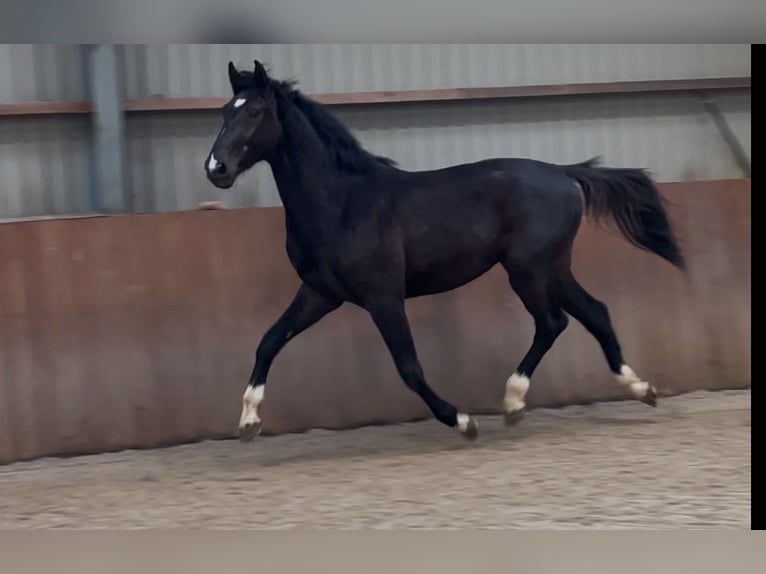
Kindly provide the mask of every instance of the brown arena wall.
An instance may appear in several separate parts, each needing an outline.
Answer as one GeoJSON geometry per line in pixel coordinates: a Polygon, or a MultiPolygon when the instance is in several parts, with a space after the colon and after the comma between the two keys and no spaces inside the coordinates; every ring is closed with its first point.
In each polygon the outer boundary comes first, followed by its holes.
{"type": "MultiPolygon", "coordinates": [[[[299,282],[285,255],[283,210],[263,208],[0,223],[0,462],[39,457],[159,446],[199,439],[235,436],[241,401],[259,338],[290,301],[299,282]]],[[[751,386],[751,283],[750,180],[662,184],[689,262],[685,275],[656,257],[637,250],[615,235],[584,223],[575,245],[574,272],[586,289],[607,304],[628,362],[664,393],[751,386]]],[[[404,387],[374,326],[364,312],[347,304],[289,344],[274,363],[263,409],[265,434],[299,431],[314,427],[341,429],[370,423],[407,421],[429,416],[422,402],[404,387]]],[[[450,293],[408,301],[408,310],[421,360],[432,387],[468,412],[498,412],[505,382],[531,343],[534,323],[508,285],[502,269],[497,268],[471,284],[450,293]]],[[[626,397],[611,378],[597,343],[574,319],[535,373],[528,397],[531,408],[626,397]]]]}

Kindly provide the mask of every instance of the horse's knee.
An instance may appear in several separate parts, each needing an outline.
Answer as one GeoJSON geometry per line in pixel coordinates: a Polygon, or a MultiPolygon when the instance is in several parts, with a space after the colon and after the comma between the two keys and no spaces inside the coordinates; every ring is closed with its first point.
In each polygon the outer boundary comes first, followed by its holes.
{"type": "Polygon", "coordinates": [[[565,313],[561,312],[553,315],[553,330],[558,337],[568,327],[569,321],[568,317],[565,313]]]}
{"type": "Polygon", "coordinates": [[[282,347],[286,338],[275,332],[268,332],[261,341],[256,350],[255,362],[260,362],[271,361],[276,355],[282,347]]]}
{"type": "Polygon", "coordinates": [[[536,327],[535,338],[538,340],[551,343],[568,327],[569,320],[565,313],[559,312],[545,316],[536,322],[536,327]]]}
{"type": "Polygon", "coordinates": [[[591,303],[591,312],[595,320],[599,323],[605,326],[609,326],[611,323],[611,319],[609,310],[605,303],[595,299],[593,299],[591,303]]]}

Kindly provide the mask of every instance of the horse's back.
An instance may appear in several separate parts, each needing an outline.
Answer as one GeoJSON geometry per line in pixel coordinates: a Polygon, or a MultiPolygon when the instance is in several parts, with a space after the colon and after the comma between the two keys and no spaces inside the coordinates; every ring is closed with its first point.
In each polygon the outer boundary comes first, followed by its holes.
{"type": "Polygon", "coordinates": [[[482,274],[496,263],[510,258],[522,261],[564,245],[572,238],[579,224],[582,208],[576,185],[558,166],[525,159],[497,158],[426,172],[412,172],[393,193],[397,196],[390,223],[403,240],[407,259],[409,291],[419,294],[435,292],[458,286],[482,274]]]}
{"type": "Polygon", "coordinates": [[[469,228],[477,228],[486,232],[494,230],[498,233],[507,232],[527,221],[546,218],[553,225],[563,225],[569,220],[579,220],[582,213],[582,204],[577,184],[561,166],[527,158],[494,158],[429,171],[403,172],[389,188],[398,221],[411,221],[413,226],[419,227],[431,220],[433,226],[451,231],[469,228]]]}

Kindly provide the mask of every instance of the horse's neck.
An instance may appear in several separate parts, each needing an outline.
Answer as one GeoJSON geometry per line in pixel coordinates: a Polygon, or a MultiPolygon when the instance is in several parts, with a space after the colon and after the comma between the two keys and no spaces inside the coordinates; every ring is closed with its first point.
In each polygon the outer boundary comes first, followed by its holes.
{"type": "Polygon", "coordinates": [[[328,159],[324,145],[308,121],[294,105],[288,104],[282,112],[283,138],[275,154],[269,161],[282,202],[291,220],[300,228],[302,234],[315,237],[321,231],[323,224],[339,207],[339,199],[333,191],[341,175],[328,159]]]}

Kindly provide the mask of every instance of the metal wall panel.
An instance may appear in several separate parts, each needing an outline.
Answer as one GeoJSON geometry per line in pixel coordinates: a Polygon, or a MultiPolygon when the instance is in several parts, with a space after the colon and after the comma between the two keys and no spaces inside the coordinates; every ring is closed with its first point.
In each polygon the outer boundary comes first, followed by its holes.
{"type": "MultiPolygon", "coordinates": [[[[686,96],[643,96],[615,98],[603,97],[572,100],[475,102],[349,107],[336,109],[336,113],[371,151],[394,158],[406,169],[430,169],[489,157],[506,156],[528,157],[559,163],[572,163],[600,154],[609,165],[648,167],[659,181],[685,181],[743,177],[734,158],[698,98],[686,96]]],[[[268,165],[260,165],[240,179],[231,190],[222,193],[206,181],[202,166],[221,124],[218,112],[134,115],[128,122],[130,185],[137,211],[192,209],[202,201],[222,200],[227,207],[265,206],[281,205],[268,165]]],[[[731,95],[717,99],[727,119],[749,155],[751,148],[750,95],[731,95]]]]}
{"type": "MultiPolygon", "coordinates": [[[[227,95],[226,62],[231,59],[246,67],[256,57],[270,63],[276,75],[298,78],[305,92],[327,92],[682,78],[750,75],[750,46],[741,45],[274,45],[130,45],[117,47],[120,76],[124,97],[227,95]]],[[[646,165],[663,181],[740,177],[740,172],[717,130],[695,98],[638,96],[551,101],[473,102],[346,108],[337,112],[372,150],[397,158],[408,169],[425,169],[492,156],[526,156],[557,162],[576,161],[585,156],[601,155],[612,165],[646,165]]],[[[269,168],[260,165],[226,194],[220,194],[206,182],[201,166],[219,126],[217,112],[130,115],[127,122],[126,179],[130,207],[137,211],[188,209],[203,201],[222,197],[230,207],[279,205],[269,168]]],[[[89,211],[88,118],[26,117],[0,119],[0,218],[89,211]]],[[[0,45],[0,101],[75,100],[84,98],[82,61],[78,45],[0,45]]],[[[750,97],[745,95],[721,98],[722,109],[749,154],[750,150],[750,97]]]]}
{"type": "Polygon", "coordinates": [[[129,98],[153,96],[220,96],[229,94],[226,66],[229,60],[248,70],[256,58],[268,64],[276,77],[297,77],[303,90],[310,92],[325,92],[501,86],[567,83],[696,78],[723,76],[749,76],[751,68],[750,45],[698,44],[659,45],[503,44],[456,44],[440,45],[418,44],[322,44],[192,45],[121,46],[121,56],[125,63],[125,95],[129,98]]]}
{"type": "MultiPolygon", "coordinates": [[[[88,179],[88,149],[90,133],[90,119],[85,117],[39,117],[0,117],[0,217],[4,218],[85,212],[90,209],[88,179]]],[[[12,44],[0,44],[0,103],[26,103],[32,101],[58,101],[81,100],[85,98],[81,51],[78,45],[12,44]]]]}
{"type": "Polygon", "coordinates": [[[31,101],[45,101],[84,100],[83,73],[82,62],[79,45],[21,44],[0,44],[0,103],[25,103],[31,101]]]}
{"type": "Polygon", "coordinates": [[[83,213],[91,210],[89,185],[89,164],[88,159],[91,130],[89,117],[12,117],[0,118],[0,218],[83,213]]]}

